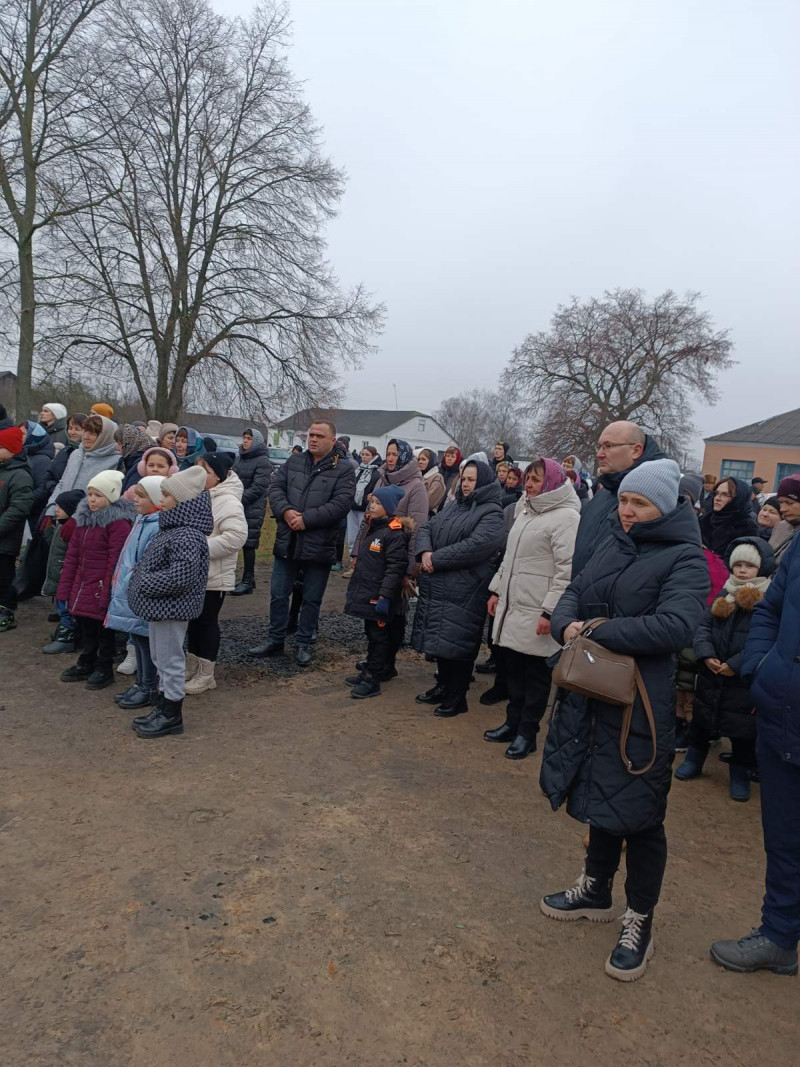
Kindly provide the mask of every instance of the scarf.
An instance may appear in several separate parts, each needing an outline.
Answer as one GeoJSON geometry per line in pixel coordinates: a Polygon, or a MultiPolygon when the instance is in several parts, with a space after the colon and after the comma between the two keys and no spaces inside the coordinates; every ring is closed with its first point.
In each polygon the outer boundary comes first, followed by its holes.
{"type": "Polygon", "coordinates": [[[131,424],[125,424],[122,428],[122,453],[123,459],[128,459],[137,453],[141,453],[152,447],[150,439],[144,431],[138,426],[131,424]]]}
{"type": "Polygon", "coordinates": [[[380,465],[377,457],[366,464],[360,463],[356,476],[356,484],[354,498],[355,505],[359,508],[363,505],[365,492],[374,475],[376,468],[380,465]]]}
{"type": "Polygon", "coordinates": [[[387,448],[394,443],[398,450],[398,458],[397,463],[394,469],[395,471],[399,470],[405,466],[414,458],[414,454],[410,445],[407,441],[399,439],[393,439],[388,442],[387,448]]]}
{"type": "Polygon", "coordinates": [[[737,592],[744,587],[750,586],[756,589],[763,595],[768,588],[771,582],[771,577],[757,577],[753,579],[740,579],[731,574],[723,587],[721,592],[727,594],[724,598],[729,604],[735,604],[735,597],[737,592]]]}

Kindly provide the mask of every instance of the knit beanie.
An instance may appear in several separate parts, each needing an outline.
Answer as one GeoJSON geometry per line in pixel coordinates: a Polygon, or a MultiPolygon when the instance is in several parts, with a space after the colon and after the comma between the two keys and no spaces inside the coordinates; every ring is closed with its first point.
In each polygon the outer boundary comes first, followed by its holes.
{"type": "Polygon", "coordinates": [[[114,413],[114,409],[109,405],[103,402],[92,405],[90,410],[91,412],[109,419],[113,419],[114,413]]]}
{"type": "Polygon", "coordinates": [[[111,470],[105,470],[94,476],[87,484],[87,489],[92,488],[106,497],[110,504],[119,500],[121,493],[123,480],[123,476],[122,472],[111,470]]]}
{"type": "Polygon", "coordinates": [[[162,485],[166,480],[163,476],[149,475],[140,479],[137,484],[147,495],[155,507],[160,507],[162,494],[162,485]]]}
{"type": "Polygon", "coordinates": [[[776,494],[775,496],[771,496],[765,500],[761,506],[764,507],[769,507],[771,508],[780,514],[780,503],[776,494]]]}
{"type": "Polygon", "coordinates": [[[742,562],[750,563],[761,569],[762,557],[755,545],[751,543],[740,543],[731,551],[729,562],[731,569],[735,563],[742,562]]]}
{"type": "Polygon", "coordinates": [[[220,482],[225,481],[235,461],[235,456],[228,452],[217,451],[219,452],[209,452],[201,459],[214,473],[220,482]]]}
{"type": "Polygon", "coordinates": [[[637,493],[651,502],[664,515],[674,511],[678,503],[678,494],[680,479],[680,470],[676,462],[665,458],[642,463],[626,474],[619,487],[618,494],[629,492],[637,493]]]}
{"type": "Polygon", "coordinates": [[[61,493],[56,497],[55,504],[59,507],[70,517],[72,517],[78,505],[84,498],[85,494],[83,490],[73,489],[61,493]]]}
{"type": "Polygon", "coordinates": [[[373,494],[382,505],[388,516],[394,517],[401,500],[405,495],[405,490],[398,486],[392,485],[374,489],[373,494]]]}
{"type": "Polygon", "coordinates": [[[57,403],[47,403],[43,405],[43,410],[48,410],[53,415],[56,420],[67,418],[67,410],[64,405],[57,403]]]}
{"type": "Polygon", "coordinates": [[[23,449],[25,437],[22,429],[16,426],[12,426],[4,429],[0,430],[0,448],[6,449],[13,454],[17,455],[21,453],[23,449]]]}
{"type": "Polygon", "coordinates": [[[145,430],[146,434],[153,440],[157,440],[162,430],[162,422],[152,419],[146,423],[145,430]]]}
{"type": "Polygon", "coordinates": [[[177,424],[166,422],[161,424],[157,439],[159,442],[169,433],[173,433],[177,434],[179,428],[177,424]]]}
{"type": "Polygon", "coordinates": [[[168,494],[179,502],[185,502],[198,496],[205,490],[206,474],[203,468],[194,465],[183,471],[164,479],[161,485],[161,494],[168,494]]]}
{"type": "Polygon", "coordinates": [[[778,497],[785,497],[796,501],[800,501],[800,475],[794,474],[781,480],[778,487],[777,494],[778,497]]]}

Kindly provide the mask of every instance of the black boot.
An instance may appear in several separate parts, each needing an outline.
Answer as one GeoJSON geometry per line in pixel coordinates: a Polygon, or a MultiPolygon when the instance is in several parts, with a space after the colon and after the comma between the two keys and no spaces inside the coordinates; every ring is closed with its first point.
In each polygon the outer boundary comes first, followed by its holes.
{"type": "Polygon", "coordinates": [[[492,705],[503,702],[508,699],[508,694],[507,687],[504,681],[496,677],[495,683],[479,697],[479,702],[483,705],[492,705]]]}
{"type": "Polygon", "coordinates": [[[513,741],[516,736],[516,729],[505,723],[497,728],[485,731],[483,735],[484,739],[489,742],[506,743],[513,741]]]}
{"type": "Polygon", "coordinates": [[[615,947],[605,964],[605,970],[608,975],[619,980],[629,982],[637,980],[645,973],[648,963],[654,952],[652,933],[653,912],[639,914],[629,906],[622,918],[622,931],[615,947]]]}
{"type": "Polygon", "coordinates": [[[175,734],[183,734],[182,709],[182,700],[174,701],[164,698],[160,708],[154,717],[136,728],[137,735],[142,738],[155,738],[175,734]]]}
{"type": "Polygon", "coordinates": [[[162,712],[162,706],[165,699],[164,694],[154,690],[150,695],[152,705],[152,709],[148,714],[135,717],[131,723],[131,727],[134,731],[138,727],[151,722],[154,718],[162,712]]]}
{"type": "Polygon", "coordinates": [[[421,704],[436,705],[440,704],[446,695],[446,688],[443,683],[437,683],[434,687],[420,694],[415,697],[416,702],[421,704]]]}
{"type": "Polygon", "coordinates": [[[140,687],[135,683],[130,686],[124,691],[115,695],[114,698],[114,702],[119,705],[124,700],[126,700],[138,692],[140,687]]]}
{"type": "Polygon", "coordinates": [[[345,684],[350,687],[358,686],[364,679],[365,675],[365,671],[363,671],[358,674],[349,676],[345,680],[345,684]]]}
{"type": "Polygon", "coordinates": [[[536,751],[536,738],[527,738],[521,735],[517,735],[507,749],[505,753],[505,757],[513,760],[521,760],[525,758],[532,752],[536,751]]]}
{"type": "Polygon", "coordinates": [[[110,663],[102,665],[98,664],[95,669],[89,676],[86,681],[86,688],[90,690],[100,690],[114,684],[114,676],[113,667],[110,663]]]}
{"type": "Polygon", "coordinates": [[[603,879],[590,877],[582,873],[575,885],[565,891],[546,896],[540,902],[540,909],[545,916],[558,920],[571,921],[583,918],[593,922],[613,922],[614,912],[612,897],[613,878],[603,879]]]}
{"type": "Polygon", "coordinates": [[[76,638],[75,630],[69,627],[59,624],[53,636],[53,640],[42,648],[42,652],[46,654],[51,654],[68,653],[73,652],[75,648],[76,638]]]}
{"type": "Polygon", "coordinates": [[[271,657],[283,654],[284,650],[284,646],[283,642],[276,642],[268,639],[264,644],[247,649],[248,655],[259,657],[271,657]]]}
{"type": "Polygon", "coordinates": [[[351,690],[351,697],[355,699],[364,699],[379,696],[381,692],[380,683],[374,678],[366,674],[360,681],[358,685],[351,690]]]}
{"type": "Polygon", "coordinates": [[[491,674],[496,672],[497,666],[493,653],[483,662],[476,664],[475,669],[476,673],[483,674],[491,674]]]}
{"type": "Polygon", "coordinates": [[[14,612],[4,606],[0,606],[0,633],[16,628],[16,624],[14,612]]]}
{"type": "Polygon", "coordinates": [[[256,586],[254,576],[245,573],[237,585],[235,586],[230,595],[237,596],[252,594],[256,586]]]}
{"type": "Polygon", "coordinates": [[[438,717],[454,717],[468,711],[468,706],[465,694],[457,694],[446,697],[444,702],[435,710],[434,715],[438,717]]]}
{"type": "Polygon", "coordinates": [[[95,668],[95,665],[91,658],[81,655],[75,664],[61,673],[60,680],[66,682],[75,682],[87,680],[92,674],[95,668]]]}
{"type": "Polygon", "coordinates": [[[157,700],[158,694],[148,690],[135,686],[133,691],[125,695],[124,699],[118,702],[119,707],[126,710],[138,710],[143,708],[152,706],[155,700],[157,700]]]}

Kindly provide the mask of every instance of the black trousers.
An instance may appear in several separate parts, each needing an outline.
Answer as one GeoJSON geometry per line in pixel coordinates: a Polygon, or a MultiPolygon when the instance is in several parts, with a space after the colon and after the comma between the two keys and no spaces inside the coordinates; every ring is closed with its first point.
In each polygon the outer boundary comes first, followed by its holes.
{"type": "Polygon", "coordinates": [[[113,669],[117,632],[112,629],[107,629],[101,621],[79,616],[75,616],[79,623],[81,653],[80,658],[85,664],[103,669],[113,669]]]}
{"type": "MultiPolygon", "coordinates": [[[[754,769],[757,765],[756,752],[756,738],[749,739],[741,738],[731,738],[732,764],[754,769]]],[[[703,753],[704,757],[708,754],[710,743],[713,739],[711,733],[703,728],[694,718],[689,727],[687,742],[689,746],[698,750],[703,753]]]]}
{"type": "Polygon", "coordinates": [[[496,646],[495,655],[501,654],[498,663],[502,662],[504,678],[508,691],[509,702],[507,706],[506,721],[518,734],[528,739],[535,738],[539,730],[541,720],[545,712],[551,687],[551,671],[545,658],[526,654],[508,648],[496,646]]]}
{"type": "Polygon", "coordinates": [[[365,620],[365,631],[368,645],[367,658],[367,673],[378,680],[386,678],[395,666],[396,656],[405,636],[405,615],[396,615],[386,620],[365,620]]]}
{"type": "Polygon", "coordinates": [[[475,660],[454,660],[441,658],[437,660],[438,676],[439,683],[444,685],[448,700],[454,700],[465,698],[470,684],[475,660]]]}
{"type": "Polygon", "coordinates": [[[246,547],[242,549],[243,559],[243,567],[242,580],[252,580],[254,576],[256,557],[256,548],[248,548],[246,547]]]}
{"type": "Polygon", "coordinates": [[[15,558],[9,554],[0,554],[0,606],[4,607],[11,611],[15,610],[16,606],[16,597],[13,590],[13,582],[15,574],[15,558]]]}
{"type": "Polygon", "coordinates": [[[629,907],[641,914],[651,912],[658,902],[667,860],[667,841],[663,822],[636,834],[623,836],[608,833],[594,826],[590,827],[589,844],[586,861],[586,873],[589,877],[607,879],[613,878],[620,864],[623,840],[627,843],[627,873],[625,888],[629,907]]]}
{"type": "Polygon", "coordinates": [[[216,662],[220,644],[220,630],[218,618],[225,596],[224,592],[207,590],[205,594],[202,612],[197,618],[189,622],[187,630],[187,645],[188,651],[201,658],[216,662]]]}

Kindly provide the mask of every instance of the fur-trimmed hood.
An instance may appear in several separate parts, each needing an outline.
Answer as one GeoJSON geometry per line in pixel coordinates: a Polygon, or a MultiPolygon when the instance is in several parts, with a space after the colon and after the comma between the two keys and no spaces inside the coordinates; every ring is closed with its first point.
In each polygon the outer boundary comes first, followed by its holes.
{"type": "Polygon", "coordinates": [[[136,519],[137,513],[132,502],[122,498],[97,511],[92,512],[89,508],[86,498],[79,503],[74,515],[76,525],[89,527],[104,528],[119,520],[126,520],[132,523],[136,519]]]}

